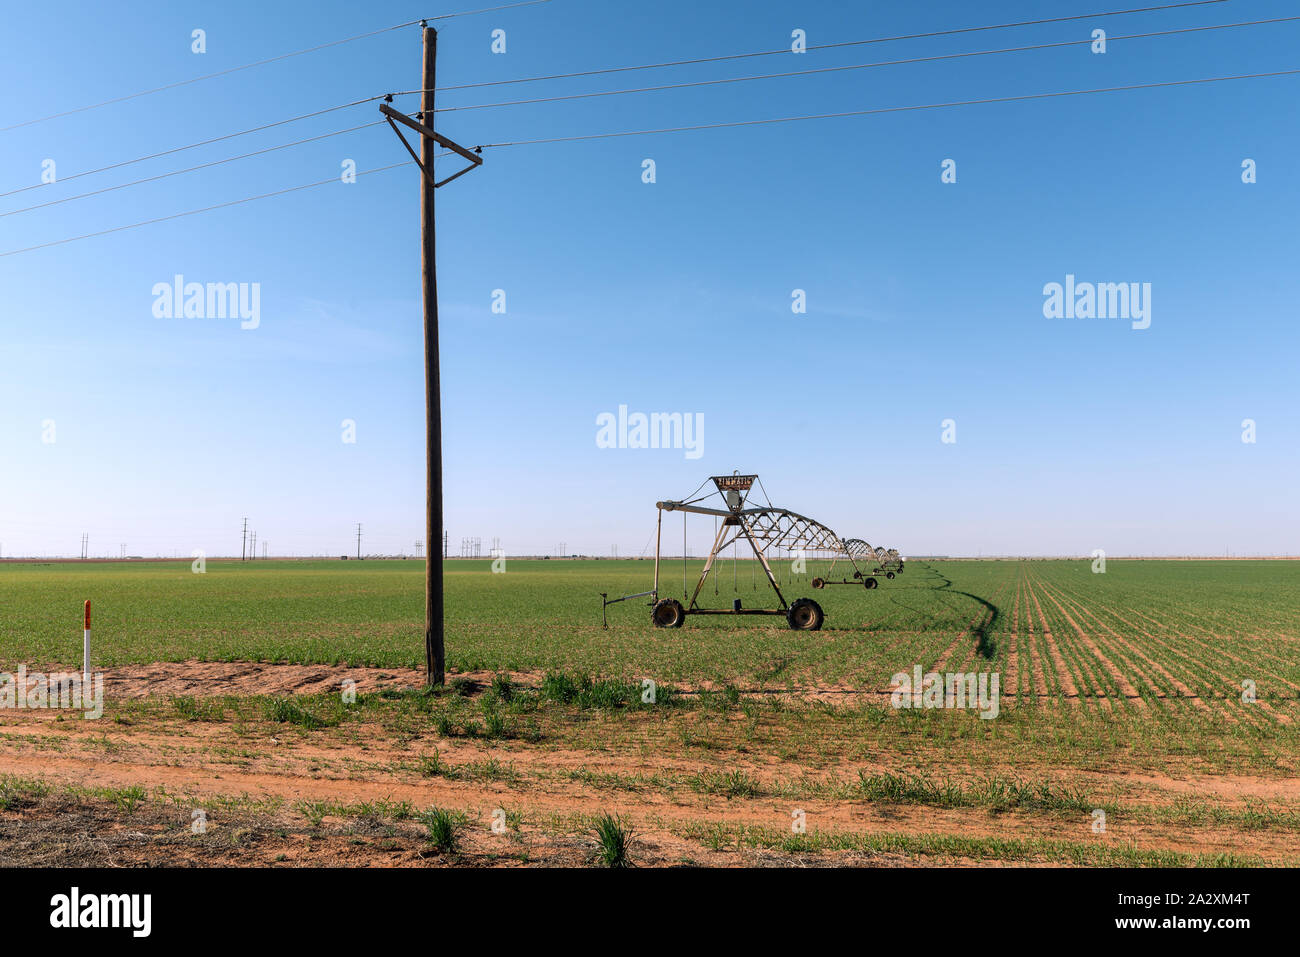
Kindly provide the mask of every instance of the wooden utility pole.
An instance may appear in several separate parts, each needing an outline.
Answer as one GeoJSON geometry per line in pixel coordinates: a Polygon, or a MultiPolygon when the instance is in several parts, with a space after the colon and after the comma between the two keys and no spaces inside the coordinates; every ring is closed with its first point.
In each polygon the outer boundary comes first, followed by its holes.
{"type": "MultiPolygon", "coordinates": [[[[426,174],[421,177],[422,267],[423,287],[426,406],[426,541],[437,541],[443,531],[443,507],[438,309],[436,270],[434,154],[437,144],[431,137],[421,136],[421,164],[426,174]]],[[[444,610],[442,560],[431,555],[426,557],[425,643],[427,680],[432,687],[445,683],[444,610]]],[[[422,120],[431,130],[434,126],[437,31],[426,25],[423,30],[422,120]]]]}
{"type": "MultiPolygon", "coordinates": [[[[426,403],[426,543],[445,541],[443,525],[441,423],[437,287],[435,249],[435,190],[481,165],[481,157],[437,133],[433,127],[435,119],[435,73],[437,32],[423,22],[423,75],[421,110],[418,121],[391,107],[388,102],[380,104],[380,110],[421,170],[421,217],[426,403]],[[434,160],[438,145],[469,161],[470,165],[440,181],[435,179],[434,160]],[[399,123],[417,132],[422,139],[418,157],[398,127],[399,123]]],[[[444,618],[442,555],[431,547],[426,554],[425,640],[427,680],[430,687],[445,683],[444,618]]]]}

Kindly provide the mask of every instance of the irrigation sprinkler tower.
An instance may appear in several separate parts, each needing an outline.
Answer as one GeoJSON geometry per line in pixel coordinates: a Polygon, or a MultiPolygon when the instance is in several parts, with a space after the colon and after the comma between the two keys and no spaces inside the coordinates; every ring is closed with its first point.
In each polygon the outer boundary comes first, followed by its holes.
{"type": "MultiPolygon", "coordinates": [[[[483,164],[482,158],[434,131],[437,31],[422,20],[423,42],[421,111],[414,121],[385,102],[380,104],[380,110],[423,174],[420,179],[426,403],[426,541],[436,542],[443,529],[441,423],[435,228],[435,190],[483,164]],[[470,165],[440,181],[435,179],[435,150],[439,145],[469,161],[470,165]],[[420,150],[418,156],[398,127],[398,122],[420,135],[420,150]]],[[[434,561],[432,553],[426,561],[425,637],[427,681],[430,686],[442,685],[445,679],[442,560],[434,561]]]]}

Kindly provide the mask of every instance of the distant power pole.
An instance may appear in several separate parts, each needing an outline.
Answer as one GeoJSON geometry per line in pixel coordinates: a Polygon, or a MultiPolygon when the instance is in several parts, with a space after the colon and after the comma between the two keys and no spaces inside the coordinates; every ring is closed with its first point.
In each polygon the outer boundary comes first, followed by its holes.
{"type": "Polygon", "coordinates": [[[88,533],[83,533],[81,544],[81,559],[86,560],[88,556],[88,533]]]}
{"type": "Polygon", "coordinates": [[[243,520],[243,533],[241,543],[241,562],[245,560],[246,555],[247,533],[247,519],[246,516],[243,520]]]}
{"type": "Polygon", "coordinates": [[[420,541],[416,541],[414,544],[416,555],[416,557],[420,557],[420,555],[423,543],[420,541]]]}
{"type": "Polygon", "coordinates": [[[361,556],[361,547],[362,527],[361,523],[357,523],[357,559],[360,560],[361,556]]]}
{"type": "Polygon", "coordinates": [[[253,531],[250,536],[249,560],[255,560],[256,556],[256,545],[257,535],[256,531],[253,531]]]}
{"type": "Polygon", "coordinates": [[[449,534],[444,530],[443,537],[443,555],[444,559],[448,557],[449,534]]]}
{"type": "Polygon", "coordinates": [[[263,559],[267,558],[268,548],[268,543],[263,542],[263,559]]]}

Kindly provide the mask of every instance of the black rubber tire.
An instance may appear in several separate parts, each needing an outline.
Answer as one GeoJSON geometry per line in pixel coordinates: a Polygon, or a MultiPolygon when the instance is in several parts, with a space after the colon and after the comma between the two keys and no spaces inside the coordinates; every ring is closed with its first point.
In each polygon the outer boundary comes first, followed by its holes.
{"type": "Polygon", "coordinates": [[[894,580],[895,576],[894,572],[891,571],[886,573],[886,578],[890,580],[894,580]]]}
{"type": "Polygon", "coordinates": [[[787,619],[791,629],[796,630],[820,630],[824,621],[824,613],[819,604],[811,599],[801,598],[791,604],[787,612],[787,619]]]}
{"type": "Polygon", "coordinates": [[[825,582],[821,577],[817,577],[811,580],[811,586],[815,589],[821,589],[825,587],[825,582]]]}
{"type": "Polygon", "coordinates": [[[685,611],[680,602],[671,598],[664,598],[655,603],[652,610],[652,620],[655,626],[661,628],[679,628],[684,624],[685,611]]]}
{"type": "Polygon", "coordinates": [[[873,577],[869,577],[865,579],[864,585],[866,589],[874,589],[878,588],[878,581],[873,577]]]}

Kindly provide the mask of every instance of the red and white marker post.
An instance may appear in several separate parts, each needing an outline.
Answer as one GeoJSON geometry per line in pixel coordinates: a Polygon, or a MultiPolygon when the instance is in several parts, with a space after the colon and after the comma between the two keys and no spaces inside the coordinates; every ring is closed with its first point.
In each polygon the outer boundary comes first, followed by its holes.
{"type": "Polygon", "coordinates": [[[90,672],[91,624],[91,604],[90,600],[86,600],[84,604],[83,661],[83,678],[88,680],[90,672]]]}

